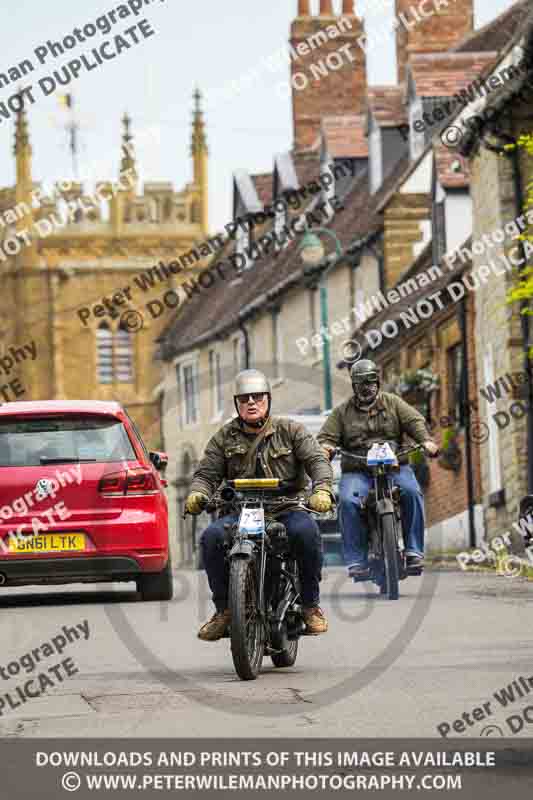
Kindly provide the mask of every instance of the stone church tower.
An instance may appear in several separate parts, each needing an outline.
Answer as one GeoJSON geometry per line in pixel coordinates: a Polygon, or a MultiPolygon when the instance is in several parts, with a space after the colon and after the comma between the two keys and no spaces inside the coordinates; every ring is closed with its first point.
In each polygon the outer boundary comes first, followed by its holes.
{"type": "Polygon", "coordinates": [[[196,91],[191,147],[193,180],[178,192],[170,182],[147,182],[140,194],[130,118],[123,117],[122,154],[117,182],[100,182],[91,196],[80,183],[61,182],[51,189],[33,181],[31,144],[26,111],[18,112],[15,129],[16,186],[0,189],[0,269],[2,277],[0,299],[0,401],[51,399],[116,399],[125,406],[142,431],[150,448],[161,446],[158,386],[162,377],[154,359],[155,341],[184,295],[176,290],[183,281],[192,279],[205,265],[205,260],[178,259],[208,238],[208,154],[200,94],[196,91]]]}

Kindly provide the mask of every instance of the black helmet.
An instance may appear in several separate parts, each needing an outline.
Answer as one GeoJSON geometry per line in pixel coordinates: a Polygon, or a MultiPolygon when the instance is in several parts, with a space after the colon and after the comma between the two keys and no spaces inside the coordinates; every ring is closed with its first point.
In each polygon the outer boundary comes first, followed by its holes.
{"type": "Polygon", "coordinates": [[[375,400],[379,391],[380,385],[380,378],[378,366],[371,359],[364,359],[357,362],[351,367],[350,374],[354,394],[357,404],[363,406],[371,406],[375,400]]]}

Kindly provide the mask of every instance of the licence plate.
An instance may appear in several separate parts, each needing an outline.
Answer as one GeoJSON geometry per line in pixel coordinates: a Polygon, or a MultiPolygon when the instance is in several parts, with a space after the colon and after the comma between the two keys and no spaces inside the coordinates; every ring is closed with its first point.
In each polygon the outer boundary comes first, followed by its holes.
{"type": "Polygon", "coordinates": [[[10,538],[8,546],[9,552],[20,553],[52,552],[81,551],[85,549],[85,534],[76,533],[74,534],[47,534],[32,536],[25,538],[10,538]]]}

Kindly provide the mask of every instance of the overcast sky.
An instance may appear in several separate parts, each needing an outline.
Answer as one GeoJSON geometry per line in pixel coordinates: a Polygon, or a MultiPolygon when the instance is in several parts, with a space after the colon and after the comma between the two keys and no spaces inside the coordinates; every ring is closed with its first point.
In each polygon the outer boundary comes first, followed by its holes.
{"type": "MultiPolygon", "coordinates": [[[[172,180],[178,189],[192,178],[189,154],[192,93],[196,83],[205,93],[206,118],[210,156],[210,222],[212,230],[223,226],[231,215],[231,173],[239,167],[254,172],[270,171],[274,153],[290,149],[292,142],[291,101],[281,99],[278,87],[288,73],[262,71],[260,80],[231,101],[215,103],[216,91],[253,68],[287,42],[291,22],[295,14],[297,0],[234,0],[224,3],[219,0],[153,0],[139,16],[121,20],[108,35],[95,37],[59,58],[49,60],[28,78],[33,84],[70,60],[145,17],[157,33],[91,72],[82,71],[78,79],[60,90],[73,92],[80,119],[80,160],[82,164],[100,163],[100,179],[116,177],[120,155],[120,118],[126,109],[133,119],[133,132],[152,131],[140,140],[138,152],[142,180],[172,180]]],[[[56,41],[120,5],[119,1],[94,0],[89,4],[73,3],[66,0],[12,2],[0,31],[0,74],[29,57],[37,65],[33,50],[50,39],[56,41]]],[[[36,103],[30,108],[30,129],[34,155],[34,181],[72,175],[64,117],[55,94],[45,98],[40,90],[35,93],[36,103]]],[[[369,80],[372,84],[395,83],[394,41],[392,36],[368,55],[369,80]]],[[[356,0],[356,11],[366,18],[368,36],[392,19],[393,0],[356,0]]],[[[0,127],[0,186],[12,185],[14,178],[12,121],[2,120],[0,127]]],[[[514,3],[510,0],[475,0],[476,27],[481,27],[514,3]]],[[[16,89],[16,84],[0,89],[0,102],[6,101],[16,89]]]]}

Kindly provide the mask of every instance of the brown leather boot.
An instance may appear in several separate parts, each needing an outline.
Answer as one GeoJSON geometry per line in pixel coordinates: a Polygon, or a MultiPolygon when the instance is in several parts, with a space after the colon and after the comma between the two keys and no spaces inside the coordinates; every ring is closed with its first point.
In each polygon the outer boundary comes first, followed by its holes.
{"type": "Polygon", "coordinates": [[[323,612],[319,606],[309,608],[303,608],[303,615],[306,626],[305,634],[309,635],[318,635],[327,632],[328,628],[328,622],[323,612]]]}
{"type": "Polygon", "coordinates": [[[216,612],[209,621],[204,624],[200,629],[198,633],[198,638],[204,641],[216,641],[222,638],[227,634],[228,626],[231,621],[231,611],[227,609],[223,612],[216,612]]]}

